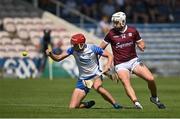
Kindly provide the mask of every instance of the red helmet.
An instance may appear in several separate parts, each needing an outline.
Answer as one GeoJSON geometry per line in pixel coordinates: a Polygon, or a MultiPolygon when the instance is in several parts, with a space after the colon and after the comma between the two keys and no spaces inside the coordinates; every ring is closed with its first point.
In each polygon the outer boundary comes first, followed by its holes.
{"type": "Polygon", "coordinates": [[[73,45],[82,44],[80,43],[85,43],[86,39],[84,35],[80,33],[78,34],[76,34],[72,36],[71,40],[71,44],[73,45]]]}

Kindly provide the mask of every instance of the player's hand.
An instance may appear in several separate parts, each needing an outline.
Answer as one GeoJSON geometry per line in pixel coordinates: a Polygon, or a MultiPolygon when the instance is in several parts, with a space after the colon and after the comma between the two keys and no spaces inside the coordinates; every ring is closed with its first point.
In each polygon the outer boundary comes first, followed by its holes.
{"type": "Polygon", "coordinates": [[[115,70],[114,67],[111,67],[111,69],[103,74],[105,75],[110,79],[113,81],[116,81],[116,83],[119,83],[119,80],[118,75],[115,70]]]}
{"type": "Polygon", "coordinates": [[[50,56],[51,52],[53,52],[49,49],[46,49],[46,55],[49,56],[50,56]]]}
{"type": "Polygon", "coordinates": [[[106,65],[103,72],[107,72],[110,71],[111,67],[111,66],[106,65]]]}
{"type": "Polygon", "coordinates": [[[144,40],[139,40],[141,41],[137,42],[137,45],[139,49],[143,52],[144,52],[145,48],[146,48],[144,40]]]}
{"type": "Polygon", "coordinates": [[[140,48],[140,49],[143,53],[145,49],[145,47],[146,46],[140,48]]]}

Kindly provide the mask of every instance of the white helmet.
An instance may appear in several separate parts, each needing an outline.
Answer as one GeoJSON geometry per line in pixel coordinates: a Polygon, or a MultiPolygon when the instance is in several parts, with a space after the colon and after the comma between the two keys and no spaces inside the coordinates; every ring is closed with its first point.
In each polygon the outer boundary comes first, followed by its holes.
{"type": "Polygon", "coordinates": [[[111,21],[112,21],[114,26],[115,26],[117,25],[113,23],[120,22],[121,26],[123,26],[123,28],[126,24],[126,14],[123,12],[116,12],[118,13],[114,13],[112,16],[111,21]]]}

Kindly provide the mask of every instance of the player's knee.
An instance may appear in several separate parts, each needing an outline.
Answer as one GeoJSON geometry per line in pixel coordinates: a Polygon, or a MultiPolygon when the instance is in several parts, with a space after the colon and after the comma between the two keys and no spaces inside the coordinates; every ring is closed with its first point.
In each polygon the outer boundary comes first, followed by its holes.
{"type": "Polygon", "coordinates": [[[94,88],[97,92],[102,86],[100,85],[95,85],[94,88]]]}
{"type": "Polygon", "coordinates": [[[154,81],[154,76],[153,75],[148,77],[148,81],[154,81]]]}
{"type": "Polygon", "coordinates": [[[70,109],[75,109],[80,107],[74,105],[70,105],[69,108],[70,109]]]}
{"type": "Polygon", "coordinates": [[[127,87],[131,86],[131,85],[130,81],[122,81],[123,86],[127,86],[127,87]]]}
{"type": "Polygon", "coordinates": [[[75,109],[76,107],[71,105],[70,104],[69,109],[75,109]]]}
{"type": "Polygon", "coordinates": [[[78,108],[78,106],[74,104],[70,104],[69,107],[69,109],[73,109],[78,108]]]}

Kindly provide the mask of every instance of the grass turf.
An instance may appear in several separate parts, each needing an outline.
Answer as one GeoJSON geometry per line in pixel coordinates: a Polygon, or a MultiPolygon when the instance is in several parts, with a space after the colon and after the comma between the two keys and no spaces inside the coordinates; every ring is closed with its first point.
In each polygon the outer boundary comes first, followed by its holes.
{"type": "Polygon", "coordinates": [[[68,109],[68,105],[71,97],[71,94],[74,88],[76,80],[72,79],[56,79],[51,81],[46,79],[31,80],[13,79],[4,79],[0,80],[0,118],[10,118],[14,117],[18,118],[27,117],[38,118],[36,117],[47,118],[53,117],[68,118],[72,117],[81,118],[91,118],[95,117],[100,118],[117,118],[122,117],[135,118],[139,117],[156,118],[173,117],[175,118],[180,117],[180,100],[179,102],[180,96],[180,77],[170,77],[166,78],[158,77],[157,76],[156,81],[158,88],[158,93],[161,101],[165,103],[167,107],[165,110],[160,110],[153,104],[149,100],[150,93],[149,93],[146,82],[137,78],[133,78],[132,81],[133,86],[140,101],[144,108],[143,110],[132,109],[131,107],[133,106],[129,99],[126,95],[122,86],[121,83],[117,84],[109,80],[105,80],[103,86],[108,89],[119,103],[126,107],[126,109],[117,110],[113,109],[111,105],[102,99],[102,97],[93,90],[89,93],[85,100],[89,100],[92,99],[96,101],[96,105],[90,109],[68,109]]]}

